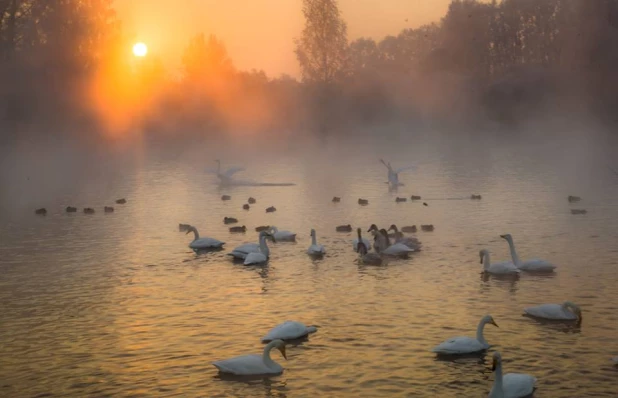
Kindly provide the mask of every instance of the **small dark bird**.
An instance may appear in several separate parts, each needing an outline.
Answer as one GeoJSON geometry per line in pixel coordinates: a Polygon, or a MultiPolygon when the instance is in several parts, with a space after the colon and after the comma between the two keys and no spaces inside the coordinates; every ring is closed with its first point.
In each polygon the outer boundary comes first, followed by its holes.
{"type": "Polygon", "coordinates": [[[230,200],[231,200],[231,196],[227,195],[222,195],[221,198],[221,200],[225,201],[230,200]]]}
{"type": "Polygon", "coordinates": [[[66,210],[67,213],[72,213],[77,212],[77,208],[75,207],[67,206],[65,210],[66,210]]]}
{"type": "Polygon", "coordinates": [[[336,227],[336,231],[339,232],[351,232],[352,230],[352,228],[350,224],[346,225],[341,225],[336,227]]]}
{"type": "Polygon", "coordinates": [[[411,198],[411,200],[421,200],[421,196],[412,195],[411,198]]]}
{"type": "Polygon", "coordinates": [[[109,213],[114,212],[114,208],[113,207],[105,206],[104,208],[104,212],[107,213],[109,213]]]}
{"type": "Polygon", "coordinates": [[[35,214],[40,215],[46,215],[47,213],[47,212],[46,208],[35,209],[35,214]]]}
{"type": "Polygon", "coordinates": [[[276,210],[277,209],[273,206],[272,206],[270,207],[269,207],[265,210],[267,214],[268,213],[275,212],[276,210]]]}
{"type": "Polygon", "coordinates": [[[571,209],[571,214],[586,214],[587,212],[587,210],[585,209],[571,209]]]}
{"type": "Polygon", "coordinates": [[[95,212],[95,210],[91,208],[84,208],[83,211],[85,214],[94,214],[95,212]]]}
{"type": "Polygon", "coordinates": [[[434,226],[430,224],[431,225],[421,225],[421,227],[422,231],[429,232],[434,231],[434,226]]]}
{"type": "Polygon", "coordinates": [[[470,199],[475,200],[481,200],[482,198],[482,196],[480,195],[472,194],[470,198],[470,199]]]}
{"type": "Polygon", "coordinates": [[[568,197],[568,201],[571,203],[577,202],[581,200],[581,197],[569,195],[568,197]]]}
{"type": "Polygon", "coordinates": [[[252,197],[249,197],[248,199],[248,203],[250,204],[254,204],[256,203],[256,199],[252,197]]]}
{"type": "Polygon", "coordinates": [[[249,204],[244,204],[243,207],[244,210],[249,210],[250,208],[249,204]]]}
{"type": "Polygon", "coordinates": [[[179,223],[178,229],[179,227],[179,232],[184,232],[189,230],[190,226],[189,224],[185,224],[179,223]]]}
{"type": "Polygon", "coordinates": [[[409,233],[413,233],[417,232],[417,229],[416,225],[411,225],[413,226],[405,226],[401,228],[401,231],[404,232],[409,233]]]}
{"type": "Polygon", "coordinates": [[[332,202],[338,203],[342,200],[341,199],[340,197],[333,197],[332,202]]]}
{"type": "Polygon", "coordinates": [[[270,226],[259,226],[255,228],[255,231],[258,232],[266,231],[266,230],[270,229],[270,226]]]}
{"type": "Polygon", "coordinates": [[[423,202],[424,207],[425,206],[427,206],[429,205],[425,202],[423,202]]]}
{"type": "Polygon", "coordinates": [[[126,202],[126,199],[122,198],[120,199],[119,199],[115,201],[117,205],[118,204],[126,204],[127,200],[126,202]]]}
{"type": "Polygon", "coordinates": [[[407,201],[407,198],[403,197],[396,197],[395,203],[396,201],[396,203],[405,202],[407,201]]]}
{"type": "Polygon", "coordinates": [[[224,217],[224,221],[223,219],[224,224],[230,224],[237,223],[238,221],[238,219],[231,217],[224,217]]]}
{"type": "Polygon", "coordinates": [[[247,229],[246,226],[242,225],[244,226],[238,226],[230,227],[229,230],[232,233],[245,233],[247,229]]]}
{"type": "Polygon", "coordinates": [[[369,204],[368,200],[359,198],[358,200],[358,204],[364,206],[369,204]]]}

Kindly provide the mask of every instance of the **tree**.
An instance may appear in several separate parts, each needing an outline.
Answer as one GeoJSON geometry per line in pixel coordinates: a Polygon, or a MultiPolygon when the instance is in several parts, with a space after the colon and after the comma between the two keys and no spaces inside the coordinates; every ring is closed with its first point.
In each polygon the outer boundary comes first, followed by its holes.
{"type": "Polygon", "coordinates": [[[198,81],[209,80],[213,78],[229,77],[233,72],[233,67],[232,62],[228,55],[226,48],[223,42],[214,35],[210,35],[207,41],[204,35],[205,34],[201,33],[192,38],[182,57],[182,61],[184,68],[185,78],[191,81],[198,81]]]}
{"type": "Polygon", "coordinates": [[[345,75],[347,63],[347,27],[341,16],[336,0],[303,0],[303,14],[305,18],[305,25],[300,38],[296,42],[296,55],[300,65],[303,80],[307,82],[314,82],[329,85],[339,80],[345,75]]]}

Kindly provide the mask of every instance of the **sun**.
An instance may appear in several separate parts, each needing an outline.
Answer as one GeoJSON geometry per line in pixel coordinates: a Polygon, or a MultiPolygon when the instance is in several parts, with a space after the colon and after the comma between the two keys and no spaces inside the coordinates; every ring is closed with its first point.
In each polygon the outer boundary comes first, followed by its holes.
{"type": "Polygon", "coordinates": [[[137,42],[133,47],[133,54],[138,57],[143,57],[147,54],[148,50],[147,45],[142,42],[137,42]]]}

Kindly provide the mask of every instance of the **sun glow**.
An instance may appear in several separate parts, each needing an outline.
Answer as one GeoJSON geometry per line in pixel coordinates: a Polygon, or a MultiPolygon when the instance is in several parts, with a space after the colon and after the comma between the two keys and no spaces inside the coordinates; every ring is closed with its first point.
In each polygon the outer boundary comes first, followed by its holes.
{"type": "Polygon", "coordinates": [[[147,54],[148,50],[147,45],[141,42],[137,42],[133,47],[133,54],[138,57],[143,57],[147,54]]]}

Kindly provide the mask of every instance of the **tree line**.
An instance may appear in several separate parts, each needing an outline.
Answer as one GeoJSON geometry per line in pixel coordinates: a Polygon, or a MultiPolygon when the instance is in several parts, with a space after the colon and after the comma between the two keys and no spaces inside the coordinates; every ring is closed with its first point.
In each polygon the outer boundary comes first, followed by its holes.
{"type": "Polygon", "coordinates": [[[4,136],[45,127],[58,133],[93,130],[140,131],[155,134],[200,134],[210,136],[238,130],[250,133],[307,131],[334,135],[354,128],[395,122],[409,127],[426,125],[452,127],[516,126],[523,120],[544,118],[547,114],[586,115],[613,127],[618,121],[615,110],[618,99],[618,0],[505,0],[499,1],[453,0],[442,20],[377,40],[370,38],[348,38],[346,23],[336,0],[303,0],[304,27],[294,42],[301,73],[298,79],[285,75],[273,79],[260,70],[238,71],[216,32],[200,33],[185,44],[180,75],[172,75],[154,55],[138,60],[126,54],[132,39],[125,34],[109,0],[0,0],[0,127],[4,136]]]}

